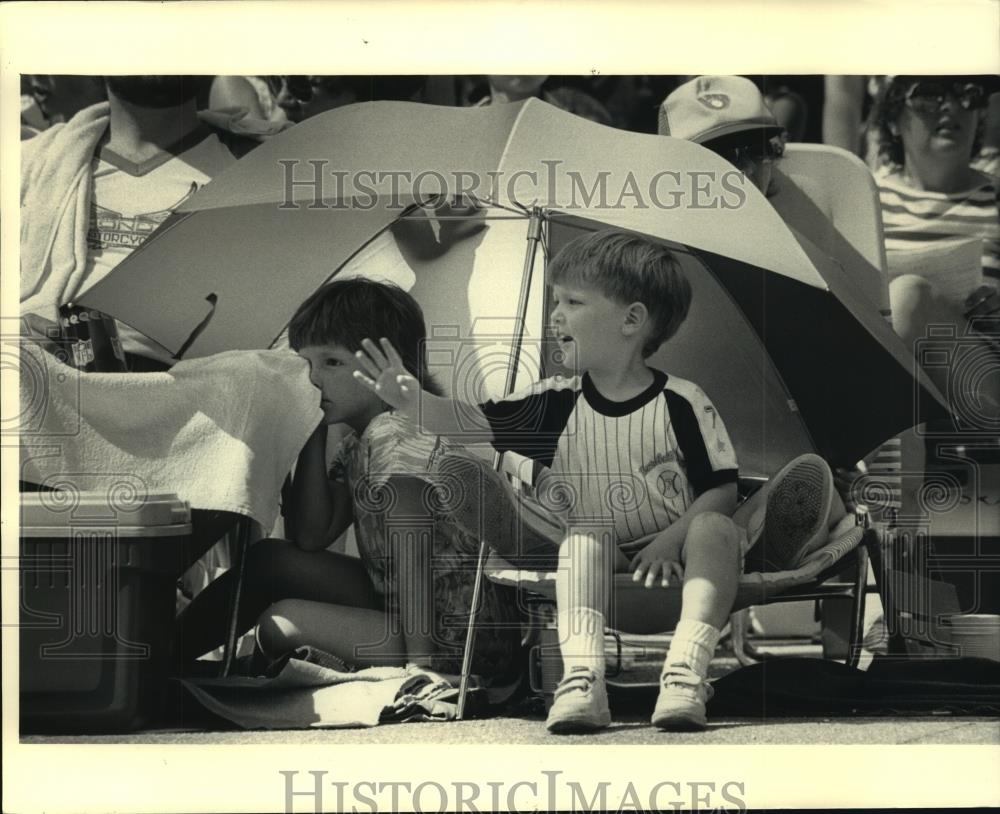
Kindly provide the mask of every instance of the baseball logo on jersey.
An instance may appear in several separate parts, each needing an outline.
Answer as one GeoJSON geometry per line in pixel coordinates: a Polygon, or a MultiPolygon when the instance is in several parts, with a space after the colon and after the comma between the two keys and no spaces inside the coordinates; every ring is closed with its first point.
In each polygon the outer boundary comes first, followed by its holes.
{"type": "Polygon", "coordinates": [[[656,472],[656,483],[658,492],[666,499],[674,499],[679,496],[681,489],[681,482],[680,472],[673,468],[665,466],[656,472]]]}

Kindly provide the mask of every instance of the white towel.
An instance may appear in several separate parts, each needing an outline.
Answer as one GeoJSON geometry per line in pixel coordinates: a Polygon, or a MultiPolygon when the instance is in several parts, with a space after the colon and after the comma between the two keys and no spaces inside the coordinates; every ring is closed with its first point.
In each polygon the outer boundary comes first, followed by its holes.
{"type": "Polygon", "coordinates": [[[57,307],[76,294],[86,271],[87,251],[86,237],[91,193],[91,165],[97,145],[107,129],[110,120],[108,103],[104,102],[82,110],[66,124],[57,124],[22,145],[20,259],[22,313],[34,313],[53,321],[58,319],[57,307]]]}
{"type": "Polygon", "coordinates": [[[64,484],[79,489],[137,489],[149,494],[174,492],[194,508],[229,511],[251,517],[269,530],[275,522],[281,486],[303,445],[322,419],[319,391],[309,382],[308,363],[292,351],[235,351],[178,363],[168,373],[81,373],[62,364],[31,342],[21,345],[21,479],[54,487],[64,484]]]}

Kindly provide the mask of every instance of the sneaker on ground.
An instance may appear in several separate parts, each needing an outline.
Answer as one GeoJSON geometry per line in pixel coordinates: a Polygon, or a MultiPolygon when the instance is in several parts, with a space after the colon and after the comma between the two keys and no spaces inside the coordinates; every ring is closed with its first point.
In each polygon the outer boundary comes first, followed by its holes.
{"type": "Polygon", "coordinates": [[[696,731],[705,729],[707,725],[706,704],[711,698],[714,691],[710,684],[686,665],[667,665],[661,676],[661,687],[651,721],[653,725],[661,729],[671,731],[696,731]]]}
{"type": "Polygon", "coordinates": [[[820,546],[827,538],[830,515],[835,495],[833,476],[829,467],[823,459],[813,454],[806,454],[796,458],[784,467],[766,487],[766,507],[761,518],[759,512],[752,518],[749,531],[751,549],[761,545],[763,558],[775,570],[786,570],[794,568],[810,553],[820,546]]]}
{"type": "Polygon", "coordinates": [[[546,726],[550,732],[559,734],[590,731],[607,727],[611,720],[604,677],[597,674],[594,670],[579,666],[565,676],[555,690],[554,701],[548,715],[546,726]]]}

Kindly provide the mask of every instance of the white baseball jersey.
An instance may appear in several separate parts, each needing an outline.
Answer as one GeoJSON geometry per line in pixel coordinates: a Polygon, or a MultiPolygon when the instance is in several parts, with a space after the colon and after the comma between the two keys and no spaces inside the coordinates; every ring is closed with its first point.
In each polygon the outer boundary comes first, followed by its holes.
{"type": "Polygon", "coordinates": [[[676,521],[699,495],[712,488],[737,481],[737,461],[726,428],[708,397],[693,383],[653,369],[654,381],[644,392],[624,402],[613,402],[600,394],[587,374],[574,378],[549,378],[505,399],[480,405],[493,430],[494,444],[500,451],[513,450],[550,467],[558,490],[566,500],[570,522],[612,524],[619,544],[657,533],[676,521]]]}

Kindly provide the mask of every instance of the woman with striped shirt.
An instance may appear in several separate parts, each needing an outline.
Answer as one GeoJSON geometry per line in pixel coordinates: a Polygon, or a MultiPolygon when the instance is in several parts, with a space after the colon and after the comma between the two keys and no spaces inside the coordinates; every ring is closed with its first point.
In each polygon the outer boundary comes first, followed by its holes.
{"type": "Polygon", "coordinates": [[[924,248],[941,239],[969,237],[983,240],[983,273],[986,282],[1000,281],[1000,224],[997,179],[975,169],[969,164],[980,149],[989,82],[996,77],[928,77],[896,76],[886,89],[879,117],[882,156],[886,167],[878,176],[887,251],[891,263],[893,254],[924,248]]]}
{"type": "Polygon", "coordinates": [[[977,318],[1000,312],[1000,212],[998,208],[998,180],[970,165],[980,148],[989,93],[1000,88],[997,76],[895,76],[887,83],[877,115],[884,168],[876,177],[880,194],[889,269],[907,269],[907,257],[964,238],[982,241],[982,278],[963,286],[955,276],[963,273],[957,268],[927,269],[932,278],[904,272],[890,281],[890,300],[894,329],[921,358],[919,340],[927,341],[930,326],[954,326],[955,347],[949,364],[925,363],[925,370],[952,405],[953,413],[966,428],[993,427],[1000,417],[1000,343],[980,331],[986,323],[977,318]],[[959,375],[965,364],[995,373],[973,377],[959,375]],[[970,404],[977,405],[973,415],[962,415],[970,404]],[[975,387],[976,393],[964,392],[965,387],[975,387]]]}

